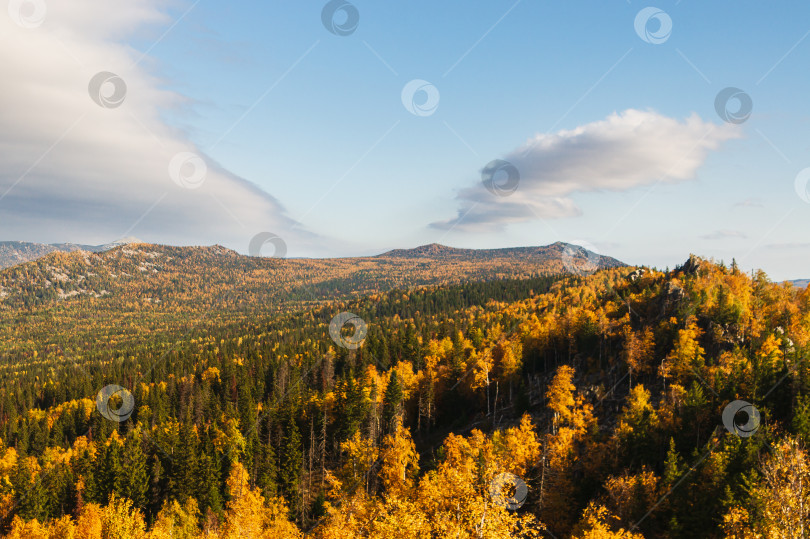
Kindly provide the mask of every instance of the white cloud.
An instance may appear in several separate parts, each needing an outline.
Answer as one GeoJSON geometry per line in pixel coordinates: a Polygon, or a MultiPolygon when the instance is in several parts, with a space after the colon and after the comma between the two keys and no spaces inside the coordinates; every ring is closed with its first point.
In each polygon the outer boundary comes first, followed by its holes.
{"type": "Polygon", "coordinates": [[[278,200],[214,162],[191,143],[185,134],[165,124],[160,113],[185,103],[185,97],[161,89],[161,83],[143,66],[151,60],[127,45],[124,40],[143,31],[156,38],[173,23],[161,10],[158,0],[130,0],[124,3],[74,0],[67,2],[47,2],[47,17],[41,26],[31,29],[19,27],[6,12],[0,12],[0,162],[0,235],[1,239],[102,243],[130,233],[148,241],[190,244],[222,243],[245,252],[252,236],[267,229],[287,239],[291,254],[306,250],[315,237],[296,228],[278,200]],[[173,155],[186,150],[202,155],[209,171],[201,188],[187,191],[172,181],[167,170],[173,155]],[[114,72],[127,84],[126,98],[119,108],[102,108],[89,97],[88,82],[100,71],[114,72]]]}
{"type": "Polygon", "coordinates": [[[569,195],[576,193],[595,191],[622,191],[659,182],[677,182],[692,179],[710,151],[717,150],[723,141],[741,136],[740,127],[729,124],[717,125],[703,120],[695,114],[681,121],[654,112],[630,109],[620,113],[615,113],[603,120],[547,135],[537,135],[503,158],[515,166],[521,176],[517,190],[509,196],[497,196],[486,189],[481,181],[460,191],[457,197],[460,206],[456,217],[431,224],[434,228],[465,230],[500,228],[509,223],[539,219],[551,219],[578,216],[581,212],[569,195]]]}

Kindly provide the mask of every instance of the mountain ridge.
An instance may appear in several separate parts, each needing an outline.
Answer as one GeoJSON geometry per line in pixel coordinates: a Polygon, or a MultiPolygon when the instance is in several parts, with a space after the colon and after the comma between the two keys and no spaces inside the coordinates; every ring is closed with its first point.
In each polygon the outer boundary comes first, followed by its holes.
{"type": "MultiPolygon", "coordinates": [[[[427,244],[408,249],[394,249],[376,255],[348,257],[340,257],[346,259],[391,258],[478,258],[496,257],[503,258],[514,256],[522,257],[543,256],[562,256],[567,248],[573,257],[583,248],[586,256],[600,261],[599,267],[617,267],[627,265],[617,259],[589,251],[580,246],[559,241],[545,246],[533,246],[477,249],[453,247],[436,243],[427,244]]],[[[158,247],[175,247],[191,249],[218,249],[239,256],[246,256],[221,245],[201,246],[176,246],[148,243],[133,237],[129,237],[100,245],[75,244],[70,242],[49,244],[15,241],[0,241],[0,270],[40,259],[54,252],[67,252],[84,251],[92,253],[102,253],[124,245],[144,245],[158,247]]],[[[331,260],[338,257],[329,258],[307,258],[311,260],[331,260]]]]}
{"type": "Polygon", "coordinates": [[[132,237],[127,237],[105,244],[98,245],[76,244],[70,242],[45,244],[33,242],[15,241],[0,241],[0,269],[3,269],[39,259],[53,252],[69,252],[82,251],[98,253],[106,251],[122,245],[134,243],[143,243],[139,239],[132,237]]]}
{"type": "Polygon", "coordinates": [[[129,242],[97,253],[85,250],[53,251],[37,259],[0,270],[0,312],[21,308],[47,308],[58,303],[88,300],[102,303],[111,310],[126,305],[161,305],[189,306],[204,303],[209,306],[218,305],[228,310],[248,298],[257,305],[264,305],[274,310],[285,310],[293,304],[301,306],[383,292],[396,288],[408,289],[421,286],[507,279],[528,279],[543,275],[581,273],[626,265],[611,257],[601,257],[581,248],[565,248],[560,243],[542,247],[487,250],[458,249],[428,245],[413,251],[395,251],[376,256],[322,259],[255,257],[243,255],[219,245],[200,247],[180,247],[129,242]]]}
{"type": "Polygon", "coordinates": [[[435,243],[424,245],[409,249],[395,249],[375,256],[377,257],[418,258],[455,258],[467,256],[478,257],[527,256],[537,255],[561,257],[565,255],[575,257],[583,255],[599,261],[600,268],[625,266],[626,264],[616,259],[587,249],[579,245],[559,241],[543,246],[531,246],[477,249],[457,248],[435,243]]]}

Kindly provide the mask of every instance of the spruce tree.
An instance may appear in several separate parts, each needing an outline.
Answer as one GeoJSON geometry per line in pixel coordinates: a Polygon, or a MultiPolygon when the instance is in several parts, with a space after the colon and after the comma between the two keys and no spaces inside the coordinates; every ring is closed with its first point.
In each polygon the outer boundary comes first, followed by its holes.
{"type": "Polygon", "coordinates": [[[147,462],[147,457],[143,450],[140,439],[140,435],[138,431],[133,431],[127,439],[122,456],[121,463],[123,475],[123,486],[121,494],[131,500],[135,508],[142,509],[146,509],[148,491],[149,489],[149,476],[147,462]]]}
{"type": "Polygon", "coordinates": [[[284,436],[280,458],[280,466],[278,475],[280,484],[289,502],[294,506],[298,496],[298,492],[301,470],[303,456],[300,432],[296,422],[291,411],[284,429],[284,436]]]}
{"type": "Polygon", "coordinates": [[[362,383],[349,375],[343,380],[339,389],[341,393],[338,403],[340,426],[340,438],[342,442],[352,437],[364,420],[368,411],[365,399],[362,383]]]}
{"type": "Polygon", "coordinates": [[[48,498],[44,483],[47,478],[42,476],[35,477],[27,455],[20,454],[12,475],[12,485],[15,495],[16,514],[27,520],[33,519],[44,520],[48,518],[48,498]]]}
{"type": "Polygon", "coordinates": [[[382,428],[384,434],[390,433],[395,427],[395,420],[398,416],[401,402],[403,397],[402,388],[395,370],[391,370],[389,382],[387,386],[383,397],[382,428]]]}
{"type": "Polygon", "coordinates": [[[272,442],[272,424],[269,416],[266,420],[261,422],[260,428],[262,432],[256,457],[256,484],[261,490],[263,495],[268,498],[277,494],[277,484],[278,468],[276,462],[276,457],[272,442]]]}
{"type": "Polygon", "coordinates": [[[197,483],[200,478],[197,469],[198,447],[197,436],[189,421],[182,421],[180,427],[176,450],[172,452],[171,468],[169,483],[169,497],[177,500],[182,504],[193,494],[197,483]]]}

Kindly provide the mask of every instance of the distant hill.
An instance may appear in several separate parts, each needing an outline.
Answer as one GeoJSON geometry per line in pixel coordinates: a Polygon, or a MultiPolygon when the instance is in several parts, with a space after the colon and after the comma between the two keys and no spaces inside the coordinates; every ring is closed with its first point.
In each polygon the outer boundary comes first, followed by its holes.
{"type": "Polygon", "coordinates": [[[806,288],[810,283],[810,279],[796,279],[798,280],[794,280],[788,281],[794,286],[800,288],[806,288]]]}
{"type": "Polygon", "coordinates": [[[85,296],[115,296],[121,299],[153,298],[157,301],[199,302],[216,297],[215,290],[237,293],[278,306],[280,302],[297,301],[316,302],[416,286],[451,284],[473,281],[528,278],[544,274],[570,273],[590,261],[592,270],[625,265],[616,259],[600,256],[575,246],[559,243],[544,247],[475,250],[453,248],[434,244],[410,250],[398,250],[371,257],[320,259],[282,259],[245,256],[221,246],[199,247],[181,247],[135,243],[89,247],[72,245],[30,247],[30,256],[41,253],[47,248],[53,249],[33,261],[0,271],[0,309],[12,306],[29,306],[85,296]]]}
{"type": "Polygon", "coordinates": [[[4,241],[0,242],[0,269],[11,267],[27,262],[36,260],[56,251],[67,252],[81,251],[96,252],[102,252],[121,245],[140,242],[135,238],[126,238],[111,243],[100,245],[86,245],[69,243],[47,244],[13,241],[4,241]]]}
{"type": "Polygon", "coordinates": [[[59,249],[52,245],[11,241],[0,242],[0,268],[4,268],[13,266],[38,259],[54,251],[59,249]]]}
{"type": "Polygon", "coordinates": [[[14,343],[12,336],[20,324],[38,324],[48,318],[47,332],[75,339],[89,338],[87,320],[95,320],[94,340],[100,333],[125,338],[151,331],[174,333],[203,321],[220,324],[290,312],[337,301],[344,301],[399,289],[408,290],[423,286],[438,286],[511,279],[530,279],[545,275],[570,273],[593,262],[592,268],[623,265],[610,257],[599,258],[579,248],[556,244],[550,246],[513,249],[471,250],[429,245],[409,251],[395,251],[372,257],[319,259],[250,257],[220,246],[185,247],[132,243],[97,252],[77,248],[68,253],[56,250],[36,260],[0,270],[0,342],[14,343]],[[128,321],[124,333],[120,326],[123,315],[128,321]]]}
{"type": "MultiPolygon", "coordinates": [[[[561,260],[566,253],[573,255],[574,261],[591,259],[599,269],[624,266],[625,264],[612,257],[598,255],[579,246],[560,242],[546,246],[491,249],[470,249],[456,248],[434,243],[410,249],[396,249],[372,257],[379,259],[427,259],[479,260],[512,259],[542,261],[561,260]]],[[[100,245],[93,245],[66,243],[47,244],[13,241],[0,241],[0,270],[36,260],[56,251],[65,252],[85,251],[92,253],[100,253],[124,245],[143,243],[136,238],[131,237],[100,245]]]]}
{"type": "Polygon", "coordinates": [[[611,257],[598,254],[588,250],[581,246],[562,242],[557,242],[548,246],[503,248],[497,249],[469,249],[455,248],[435,243],[410,249],[400,249],[392,250],[377,256],[377,258],[396,258],[417,259],[424,258],[442,260],[452,259],[485,260],[504,259],[527,260],[562,260],[566,257],[570,257],[574,261],[574,265],[583,260],[590,259],[600,269],[625,266],[623,262],[611,257]]]}

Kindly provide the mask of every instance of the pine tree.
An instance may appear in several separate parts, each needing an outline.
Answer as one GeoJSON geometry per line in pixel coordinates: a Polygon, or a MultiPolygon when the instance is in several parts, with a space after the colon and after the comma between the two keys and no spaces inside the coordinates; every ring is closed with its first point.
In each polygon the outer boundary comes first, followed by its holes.
{"type": "Polygon", "coordinates": [[[146,509],[149,486],[149,476],[147,462],[147,457],[142,448],[140,440],[140,432],[136,430],[126,440],[121,460],[122,477],[123,481],[121,495],[132,501],[135,508],[142,510],[146,509]]]}
{"type": "Polygon", "coordinates": [[[158,454],[154,453],[150,456],[149,471],[149,483],[148,498],[149,500],[147,510],[148,514],[153,515],[157,514],[161,508],[164,499],[166,499],[165,492],[165,484],[164,469],[158,454]]]}
{"type": "Polygon", "coordinates": [[[177,449],[172,452],[171,469],[169,481],[170,499],[176,499],[182,504],[198,490],[198,483],[202,479],[198,471],[198,436],[189,419],[180,423],[177,449]]]}
{"type": "Polygon", "coordinates": [[[263,495],[267,498],[275,496],[277,492],[278,468],[276,462],[276,457],[272,441],[272,423],[269,417],[260,423],[259,427],[263,433],[259,442],[259,446],[256,459],[256,485],[260,488],[263,495]]]}
{"type": "Polygon", "coordinates": [[[342,382],[338,388],[339,393],[338,408],[340,424],[339,432],[341,441],[344,441],[352,437],[363,422],[367,415],[368,409],[362,383],[349,374],[342,382]]]}
{"type": "Polygon", "coordinates": [[[15,495],[18,515],[27,520],[34,519],[44,520],[49,517],[48,498],[44,482],[47,478],[43,477],[35,458],[20,454],[12,477],[12,485],[15,495]]]}
{"type": "Polygon", "coordinates": [[[403,397],[402,387],[399,382],[397,374],[395,370],[391,370],[390,377],[383,398],[382,425],[382,432],[386,434],[396,429],[396,425],[400,412],[400,407],[403,397]]]}
{"type": "Polygon", "coordinates": [[[403,351],[403,355],[402,359],[408,361],[412,362],[417,370],[421,368],[422,360],[420,346],[416,334],[414,324],[408,323],[405,329],[403,351]]]}
{"type": "Polygon", "coordinates": [[[87,501],[100,504],[105,504],[113,493],[122,491],[123,473],[121,465],[121,454],[122,446],[116,433],[105,443],[100,444],[93,464],[92,483],[87,482],[87,501]]]}
{"type": "Polygon", "coordinates": [[[281,487],[288,500],[298,500],[303,454],[302,449],[301,435],[297,424],[291,411],[284,429],[284,436],[280,458],[279,481],[281,487]]]}
{"type": "Polygon", "coordinates": [[[794,408],[792,422],[791,426],[794,433],[795,433],[802,437],[805,442],[810,442],[810,396],[806,395],[797,395],[796,402],[794,408]]]}

